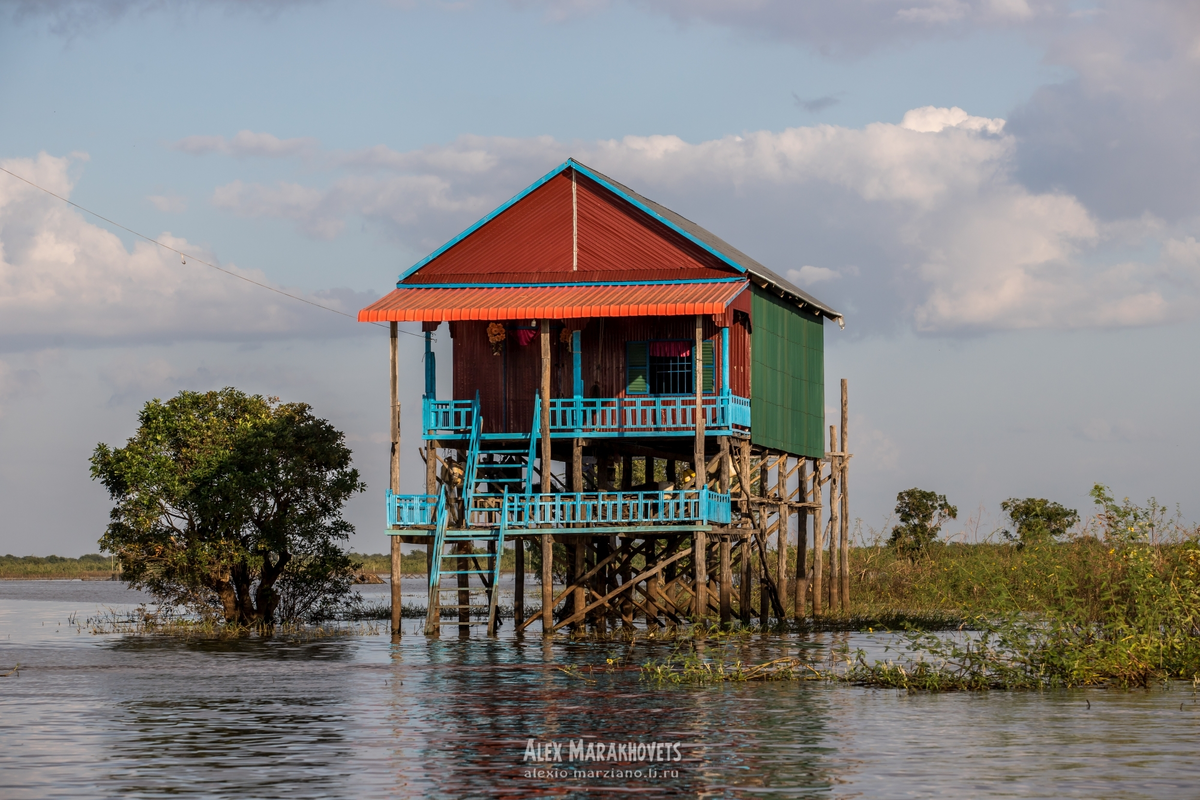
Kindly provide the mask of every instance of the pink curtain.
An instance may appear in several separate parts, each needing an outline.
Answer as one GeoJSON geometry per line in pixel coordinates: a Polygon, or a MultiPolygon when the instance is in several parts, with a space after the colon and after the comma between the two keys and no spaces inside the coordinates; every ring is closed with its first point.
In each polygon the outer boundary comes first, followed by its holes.
{"type": "Polygon", "coordinates": [[[536,338],[538,331],[536,330],[526,329],[525,328],[514,330],[513,335],[517,343],[518,344],[523,347],[531,343],[536,338]]]}
{"type": "Polygon", "coordinates": [[[686,341],[651,341],[650,346],[649,355],[656,357],[683,357],[690,356],[692,352],[693,343],[686,341]]]}

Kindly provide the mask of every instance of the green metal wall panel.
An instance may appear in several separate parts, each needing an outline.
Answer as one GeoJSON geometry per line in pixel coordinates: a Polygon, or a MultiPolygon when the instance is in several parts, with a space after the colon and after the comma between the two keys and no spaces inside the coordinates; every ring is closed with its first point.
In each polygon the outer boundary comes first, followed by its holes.
{"type": "Polygon", "coordinates": [[[819,457],[824,456],[824,375],[823,320],[753,285],[751,351],[751,439],[754,444],[802,456],[819,457]]]}

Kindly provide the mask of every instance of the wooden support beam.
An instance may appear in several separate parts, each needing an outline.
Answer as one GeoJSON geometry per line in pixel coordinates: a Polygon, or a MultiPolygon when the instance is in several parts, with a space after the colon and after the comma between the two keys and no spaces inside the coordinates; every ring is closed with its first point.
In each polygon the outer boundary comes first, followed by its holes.
{"type": "MultiPolygon", "coordinates": [[[[389,326],[390,382],[390,432],[391,436],[390,465],[390,488],[393,493],[399,493],[400,473],[400,406],[398,394],[398,322],[391,322],[389,326]]],[[[398,537],[390,537],[390,574],[391,630],[394,637],[401,636],[401,627],[402,593],[401,588],[402,568],[402,547],[398,537]]]]}
{"type": "MultiPolygon", "coordinates": [[[[577,612],[558,623],[554,627],[554,631],[575,621],[576,617],[581,617],[588,612],[605,604],[611,599],[624,591],[626,587],[618,587],[595,600],[586,607],[583,612],[577,612]]],[[[692,553],[693,549],[689,548],[676,553],[668,560],[662,561],[632,578],[632,584],[635,585],[657,574],[669,564],[692,553]]]]}
{"type": "MultiPolygon", "coordinates": [[[[541,490],[543,494],[552,494],[552,459],[550,429],[551,356],[550,335],[550,320],[542,319],[539,323],[541,349],[540,412],[541,441],[540,456],[541,490]]],[[[541,536],[542,567],[541,571],[542,589],[542,616],[543,634],[550,634],[553,624],[553,542],[551,536],[541,536]]]]}
{"type": "Polygon", "coordinates": [[[703,406],[703,314],[695,316],[695,329],[693,353],[693,372],[695,396],[695,438],[693,466],[696,473],[695,484],[697,488],[705,487],[707,480],[706,468],[707,464],[706,454],[705,425],[703,406]]]}
{"type": "Polygon", "coordinates": [[[695,588],[694,593],[695,602],[694,607],[694,615],[697,621],[707,615],[707,566],[706,562],[707,548],[707,534],[703,531],[695,531],[693,538],[693,551],[695,555],[693,559],[695,588]]]}
{"type": "MultiPolygon", "coordinates": [[[[840,502],[839,516],[841,523],[840,545],[841,553],[841,587],[840,597],[843,610],[848,612],[850,587],[849,542],[849,527],[850,523],[848,493],[847,487],[848,457],[843,455],[839,460],[840,472],[840,502]]],[[[848,454],[848,384],[846,379],[841,379],[841,414],[840,449],[843,454],[848,454]]]]}
{"type": "Polygon", "coordinates": [[[738,554],[740,575],[739,615],[743,623],[748,625],[752,617],[752,574],[751,539],[748,535],[744,535],[739,542],[738,554]]]}
{"type": "MultiPolygon", "coordinates": [[[[797,619],[804,619],[807,615],[807,550],[810,512],[807,508],[799,512],[797,520],[797,543],[794,592],[794,614],[797,619]]],[[[798,485],[799,501],[806,504],[808,496],[808,458],[799,458],[798,463],[798,485]]]]}
{"type": "Polygon", "coordinates": [[[721,624],[728,625],[731,621],[732,616],[731,609],[732,572],[731,565],[731,545],[729,537],[726,535],[721,537],[719,545],[720,571],[720,609],[719,613],[721,624]]]}
{"type": "Polygon", "coordinates": [[[750,443],[748,439],[743,439],[738,442],[739,451],[737,465],[740,486],[739,501],[740,511],[743,516],[748,515],[750,506],[750,491],[751,487],[750,476],[750,443]]]}
{"type": "MultiPolygon", "coordinates": [[[[587,550],[590,544],[590,539],[579,539],[574,544],[574,567],[575,587],[573,595],[573,606],[575,611],[581,611],[586,606],[586,585],[581,577],[586,571],[587,550]]],[[[584,484],[583,469],[583,440],[577,437],[572,440],[571,479],[572,492],[581,493],[586,491],[584,484]]],[[[577,630],[583,628],[585,621],[581,619],[577,624],[577,630]]]]}
{"type": "MultiPolygon", "coordinates": [[[[823,506],[817,506],[813,511],[813,557],[812,588],[811,592],[813,613],[814,618],[823,616],[824,612],[824,539],[823,506]]],[[[819,498],[821,493],[823,462],[814,459],[811,495],[819,498]]]]}
{"type": "MultiPolygon", "coordinates": [[[[829,531],[830,578],[828,588],[829,611],[834,612],[840,609],[839,589],[840,585],[839,509],[840,499],[838,493],[838,462],[836,456],[830,458],[829,501],[830,514],[829,531]]],[[[829,426],[829,443],[830,451],[836,451],[836,426],[829,426]]]]}
{"type": "MultiPolygon", "coordinates": [[[[436,440],[428,440],[426,444],[425,453],[426,475],[426,495],[438,495],[438,486],[437,467],[439,460],[437,453],[439,445],[436,440]]],[[[428,602],[427,607],[425,633],[437,633],[440,628],[440,602],[428,602]]],[[[429,578],[433,574],[435,558],[439,558],[440,554],[436,553],[433,538],[431,536],[426,546],[427,556],[427,583],[429,578]]],[[[430,592],[430,596],[440,598],[440,595],[430,592]]]]}
{"type": "MultiPolygon", "coordinates": [[[[780,618],[782,622],[787,617],[788,593],[788,549],[790,536],[789,523],[789,508],[786,502],[780,502],[777,508],[778,519],[777,530],[777,579],[779,588],[780,610],[780,618]]],[[[788,491],[787,484],[787,466],[788,458],[787,454],[781,454],[776,471],[777,476],[776,491],[778,497],[782,500],[786,500],[788,491]]]]}

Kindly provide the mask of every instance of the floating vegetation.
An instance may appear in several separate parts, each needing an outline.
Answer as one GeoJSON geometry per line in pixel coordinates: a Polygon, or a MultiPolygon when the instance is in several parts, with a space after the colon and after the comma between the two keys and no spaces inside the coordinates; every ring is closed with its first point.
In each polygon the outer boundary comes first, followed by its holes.
{"type": "Polygon", "coordinates": [[[80,633],[87,632],[95,635],[114,634],[137,635],[160,635],[191,639],[231,639],[252,636],[269,636],[301,642],[333,637],[379,635],[383,626],[366,623],[345,624],[341,622],[314,624],[289,623],[244,625],[222,622],[214,618],[176,615],[168,608],[151,610],[144,603],[132,611],[120,612],[111,609],[80,622],[73,614],[69,621],[80,633]]]}
{"type": "Polygon", "coordinates": [[[7,677],[15,675],[19,677],[20,664],[18,662],[14,667],[6,672],[0,673],[0,677],[7,677]]]}

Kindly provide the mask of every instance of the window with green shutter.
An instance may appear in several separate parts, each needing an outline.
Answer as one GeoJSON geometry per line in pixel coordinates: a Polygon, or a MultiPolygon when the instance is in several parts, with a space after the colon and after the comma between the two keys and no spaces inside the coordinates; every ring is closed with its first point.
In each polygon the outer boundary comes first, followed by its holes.
{"type": "MultiPolygon", "coordinates": [[[[643,394],[665,395],[678,394],[695,394],[694,367],[691,343],[685,340],[628,341],[626,359],[626,394],[634,395],[643,394]]],[[[715,350],[713,341],[704,341],[701,352],[703,365],[702,382],[702,392],[715,393],[715,350]]]]}
{"type": "Polygon", "coordinates": [[[647,394],[649,390],[649,371],[648,342],[627,342],[627,356],[626,360],[627,378],[626,394],[647,394]]]}

